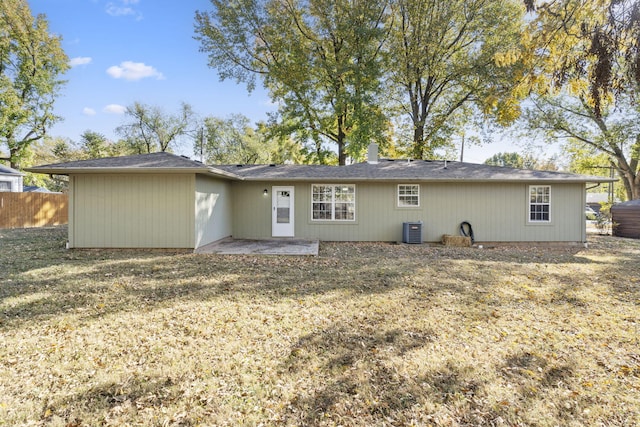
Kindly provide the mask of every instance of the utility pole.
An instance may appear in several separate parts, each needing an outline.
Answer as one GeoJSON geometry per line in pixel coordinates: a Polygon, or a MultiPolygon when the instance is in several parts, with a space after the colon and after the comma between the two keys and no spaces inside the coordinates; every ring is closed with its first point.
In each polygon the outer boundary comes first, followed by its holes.
{"type": "Polygon", "coordinates": [[[202,126],[200,132],[200,162],[203,163],[203,156],[204,138],[204,126],[202,126]]]}
{"type": "MultiPolygon", "coordinates": [[[[614,182],[610,182],[609,185],[609,204],[613,206],[614,200],[614,182]]],[[[610,173],[610,178],[614,179],[614,167],[610,165],[609,167],[610,173]]]]}

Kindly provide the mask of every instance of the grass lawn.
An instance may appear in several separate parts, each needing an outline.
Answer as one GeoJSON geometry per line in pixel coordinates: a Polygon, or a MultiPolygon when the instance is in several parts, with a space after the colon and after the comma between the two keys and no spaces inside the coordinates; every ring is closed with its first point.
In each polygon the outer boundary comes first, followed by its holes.
{"type": "Polygon", "coordinates": [[[400,426],[418,425],[627,426],[640,425],[640,241],[600,236],[590,236],[589,249],[484,248],[476,249],[383,244],[322,243],[316,258],[196,255],[182,252],[153,251],[65,250],[66,228],[0,230],[0,425],[93,426],[97,425],[400,426]]]}

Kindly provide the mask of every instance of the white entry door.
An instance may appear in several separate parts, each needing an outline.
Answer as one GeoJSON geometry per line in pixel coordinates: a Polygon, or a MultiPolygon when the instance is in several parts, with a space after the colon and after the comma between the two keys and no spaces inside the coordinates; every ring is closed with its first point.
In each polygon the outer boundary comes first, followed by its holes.
{"type": "Polygon", "coordinates": [[[272,237],[294,237],[294,187],[279,187],[272,187],[272,237]]]}

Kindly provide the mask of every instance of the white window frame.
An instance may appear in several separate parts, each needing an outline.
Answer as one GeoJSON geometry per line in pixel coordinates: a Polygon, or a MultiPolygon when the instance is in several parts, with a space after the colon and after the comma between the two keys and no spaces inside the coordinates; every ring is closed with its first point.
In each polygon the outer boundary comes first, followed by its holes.
{"type": "Polygon", "coordinates": [[[324,222],[328,221],[335,222],[355,222],[356,218],[356,184],[311,184],[311,221],[318,222],[324,222]],[[353,218],[345,219],[336,219],[336,205],[340,203],[347,203],[353,205],[353,218]],[[330,204],[331,214],[331,218],[314,218],[314,204],[330,204]],[[340,187],[348,187],[353,189],[353,201],[336,200],[336,189],[340,187]],[[330,187],[331,191],[330,200],[320,200],[316,201],[314,198],[316,193],[315,188],[318,187],[330,187]]]}
{"type": "Polygon", "coordinates": [[[527,200],[528,206],[528,223],[551,223],[551,185],[529,185],[528,188],[527,200]],[[537,212],[532,211],[532,207],[537,206],[543,207],[547,205],[547,211],[545,212],[541,211],[537,212]],[[544,216],[546,214],[547,218],[538,219],[532,218],[532,214],[544,216]],[[547,189],[546,195],[544,190],[542,194],[538,194],[538,189],[546,189],[547,189]],[[533,189],[536,189],[535,200],[532,199],[533,193],[532,194],[533,189]],[[547,200],[545,201],[545,196],[547,200]]]}
{"type": "Polygon", "coordinates": [[[397,184],[397,207],[402,208],[420,208],[420,184],[397,184]],[[401,194],[401,187],[414,187],[418,191],[414,194],[410,193],[401,194]],[[417,204],[409,204],[403,201],[403,197],[407,198],[411,198],[415,197],[417,201],[417,204]]]}
{"type": "Polygon", "coordinates": [[[2,180],[1,182],[0,180],[0,192],[11,192],[12,190],[12,181],[6,181],[2,180]]]}

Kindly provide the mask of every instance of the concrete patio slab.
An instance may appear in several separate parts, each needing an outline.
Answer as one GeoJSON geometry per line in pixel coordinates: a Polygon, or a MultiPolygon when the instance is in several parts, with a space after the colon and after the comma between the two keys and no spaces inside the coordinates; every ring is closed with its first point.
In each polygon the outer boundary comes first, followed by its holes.
{"type": "Polygon", "coordinates": [[[197,248],[194,253],[210,254],[233,255],[283,255],[306,256],[317,256],[319,248],[319,240],[302,240],[298,239],[260,240],[236,239],[228,238],[197,248]]]}

